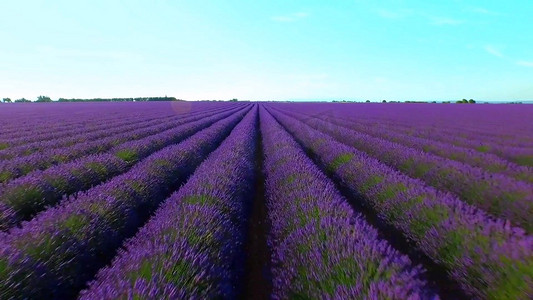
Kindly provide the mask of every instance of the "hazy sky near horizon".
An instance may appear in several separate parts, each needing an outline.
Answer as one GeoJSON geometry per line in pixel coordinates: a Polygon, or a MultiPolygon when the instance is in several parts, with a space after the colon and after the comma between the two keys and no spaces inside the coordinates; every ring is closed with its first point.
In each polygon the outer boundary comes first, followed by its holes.
{"type": "Polygon", "coordinates": [[[312,1],[263,0],[257,1],[207,1],[134,1],[0,1],[0,97],[35,99],[39,95],[68,98],[159,96],[167,95],[185,99],[228,99],[232,98],[262,100],[340,99],[359,100],[448,100],[466,98],[481,100],[518,100],[533,99],[533,0],[499,1],[368,1],[362,0],[312,1]]]}

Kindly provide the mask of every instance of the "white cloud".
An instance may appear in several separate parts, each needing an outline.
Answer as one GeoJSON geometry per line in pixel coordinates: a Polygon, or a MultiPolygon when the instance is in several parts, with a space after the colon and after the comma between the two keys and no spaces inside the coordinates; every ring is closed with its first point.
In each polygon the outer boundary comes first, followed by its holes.
{"type": "Polygon", "coordinates": [[[499,57],[504,57],[500,50],[495,47],[491,45],[487,45],[484,47],[485,51],[494,56],[499,57]]]}
{"type": "Polygon", "coordinates": [[[286,15],[274,16],[270,19],[273,21],[280,22],[294,22],[300,20],[309,16],[309,14],[305,12],[297,12],[295,13],[288,14],[286,15]]]}
{"type": "Polygon", "coordinates": [[[61,57],[65,58],[88,59],[99,59],[122,60],[139,60],[143,57],[137,54],[132,52],[110,51],[105,51],[89,50],[69,48],[58,48],[50,46],[38,46],[36,49],[38,53],[47,56],[61,57]]]}
{"type": "Polygon", "coordinates": [[[490,54],[497,57],[504,59],[512,64],[513,62],[517,65],[527,67],[533,67],[533,61],[519,60],[514,61],[514,58],[504,55],[499,49],[492,45],[486,45],[484,48],[485,51],[490,54]]]}
{"type": "Polygon", "coordinates": [[[447,25],[459,25],[465,23],[465,21],[449,17],[436,16],[426,13],[422,11],[416,11],[412,9],[401,9],[395,10],[379,9],[375,12],[382,18],[386,19],[397,20],[404,19],[408,17],[414,17],[424,19],[428,21],[432,25],[440,26],[447,25]]]}
{"type": "Polygon", "coordinates": [[[321,80],[329,78],[329,75],[326,73],[317,73],[301,74],[297,73],[299,74],[286,74],[281,76],[285,78],[291,80],[309,81],[312,80],[321,80]]]}
{"type": "Polygon", "coordinates": [[[459,25],[463,23],[464,23],[464,21],[452,18],[444,17],[428,16],[429,19],[431,24],[434,25],[442,26],[443,25],[459,25]]]}
{"type": "Polygon", "coordinates": [[[379,9],[378,11],[377,9],[377,14],[381,17],[387,19],[401,19],[406,17],[412,14],[414,12],[413,11],[409,9],[405,9],[395,10],[395,11],[383,9],[379,9]]]}
{"type": "Polygon", "coordinates": [[[480,14],[487,15],[491,15],[495,16],[497,15],[501,15],[501,13],[492,11],[482,7],[470,7],[470,8],[466,10],[468,11],[480,14]]]}
{"type": "Polygon", "coordinates": [[[474,12],[482,14],[490,14],[492,13],[488,10],[484,8],[480,7],[475,7],[470,9],[473,13],[474,12]]]}
{"type": "Polygon", "coordinates": [[[527,61],[519,60],[521,61],[517,61],[517,64],[521,66],[529,67],[533,67],[533,61],[527,61]]]}

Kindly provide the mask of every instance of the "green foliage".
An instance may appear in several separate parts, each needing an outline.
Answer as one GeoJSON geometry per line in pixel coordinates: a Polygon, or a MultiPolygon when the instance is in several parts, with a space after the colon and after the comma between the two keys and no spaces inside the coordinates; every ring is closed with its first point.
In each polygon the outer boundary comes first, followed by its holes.
{"type": "Polygon", "coordinates": [[[337,170],[340,166],[348,162],[353,158],[353,154],[351,153],[347,153],[339,155],[329,164],[329,168],[332,172],[333,171],[337,170]]]}
{"type": "Polygon", "coordinates": [[[395,184],[389,185],[378,193],[376,201],[377,199],[380,203],[388,199],[391,199],[397,196],[398,193],[403,192],[407,190],[407,187],[402,183],[399,183],[395,184]]]}
{"type": "Polygon", "coordinates": [[[448,218],[448,211],[446,206],[437,205],[433,207],[425,207],[416,213],[416,219],[411,224],[411,230],[414,234],[420,238],[422,238],[430,228],[435,227],[440,223],[448,218]]]}
{"type": "Polygon", "coordinates": [[[290,174],[285,180],[285,184],[288,185],[293,183],[296,179],[298,174],[290,174]]]}
{"type": "Polygon", "coordinates": [[[69,158],[67,154],[57,154],[52,156],[52,160],[56,163],[69,161],[68,160],[69,158]]]}
{"type": "Polygon", "coordinates": [[[100,178],[104,179],[108,174],[108,172],[106,166],[101,163],[95,162],[90,162],[85,164],[85,167],[93,172],[95,172],[100,178]]]}
{"type": "Polygon", "coordinates": [[[418,205],[423,202],[425,198],[424,197],[423,195],[420,195],[403,202],[399,201],[397,202],[393,202],[393,205],[390,210],[387,214],[388,215],[390,219],[395,220],[405,214],[405,212],[411,210],[414,206],[418,205]]]}
{"type": "Polygon", "coordinates": [[[489,151],[490,149],[490,147],[486,145],[482,145],[475,148],[475,149],[480,152],[483,152],[484,153],[489,151]]]}
{"type": "Polygon", "coordinates": [[[83,228],[85,227],[89,224],[89,220],[87,216],[79,215],[73,215],[64,220],[61,225],[65,229],[70,230],[73,234],[79,238],[83,238],[83,228]]]}
{"type": "Polygon", "coordinates": [[[138,156],[136,152],[132,150],[128,149],[123,149],[125,150],[121,150],[116,153],[116,156],[128,163],[134,162],[138,160],[138,156]]]}
{"type": "Polygon", "coordinates": [[[40,201],[46,197],[42,190],[35,186],[21,185],[7,192],[2,196],[2,200],[9,205],[17,212],[20,216],[27,217],[34,213],[35,206],[44,206],[44,201],[40,201]],[[39,201],[42,204],[37,205],[39,201]],[[31,203],[33,205],[27,205],[31,203]]]}
{"type": "Polygon", "coordinates": [[[199,292],[206,290],[209,285],[207,278],[199,279],[197,275],[202,270],[199,270],[192,264],[188,261],[184,260],[172,260],[172,266],[165,266],[165,261],[171,261],[171,257],[168,255],[162,255],[161,258],[155,261],[149,259],[143,260],[140,264],[138,269],[128,273],[126,277],[135,282],[138,278],[142,278],[146,280],[152,280],[153,274],[162,275],[165,281],[172,283],[178,286],[182,286],[192,292],[193,290],[199,292]]]}
{"type": "Polygon", "coordinates": [[[60,98],[59,97],[58,102],[134,102],[157,101],[183,101],[183,100],[175,98],[176,97],[170,97],[164,96],[166,97],[147,97],[125,98],[94,98],[86,99],[74,98],[70,99],[64,98],[60,98]]]}
{"type": "Polygon", "coordinates": [[[363,193],[364,193],[370,189],[384,180],[384,178],[378,175],[372,175],[372,176],[365,180],[363,184],[359,187],[359,190],[363,193]]]}
{"type": "Polygon", "coordinates": [[[22,244],[23,241],[19,241],[22,243],[16,245],[21,248],[22,251],[32,258],[36,260],[46,261],[49,257],[50,258],[56,254],[61,257],[61,253],[56,253],[59,247],[62,243],[60,235],[53,236],[48,235],[44,236],[41,236],[39,241],[35,244],[28,244],[26,243],[22,244]]]}
{"type": "Polygon", "coordinates": [[[420,163],[412,159],[408,159],[400,165],[400,169],[404,171],[409,171],[413,173],[415,177],[421,177],[429,171],[432,167],[431,165],[423,163],[420,163]]]}
{"type": "Polygon", "coordinates": [[[69,187],[69,181],[61,176],[59,176],[50,174],[45,176],[44,177],[45,181],[51,186],[55,189],[62,192],[63,193],[65,193],[69,187]]]}
{"type": "Polygon", "coordinates": [[[6,182],[12,178],[13,174],[11,172],[7,171],[2,171],[4,172],[0,172],[0,183],[2,183],[6,182]]]}
{"type": "Polygon", "coordinates": [[[464,99],[456,101],[457,104],[474,104],[477,102],[473,99],[467,100],[468,99],[464,99]]]}
{"type": "Polygon", "coordinates": [[[208,195],[192,195],[194,196],[189,196],[182,199],[182,203],[187,204],[214,205],[220,202],[218,199],[208,195]]]}
{"type": "Polygon", "coordinates": [[[36,101],[37,102],[52,102],[52,99],[51,98],[47,96],[41,96],[43,95],[39,96],[38,97],[36,101]]]}
{"type": "Polygon", "coordinates": [[[0,257],[0,280],[4,280],[8,275],[9,271],[10,271],[8,267],[9,267],[8,263],[6,259],[1,259],[0,257]]]}
{"type": "Polygon", "coordinates": [[[533,278],[533,261],[529,260],[526,264],[514,261],[504,256],[499,258],[505,267],[501,272],[503,276],[499,277],[507,279],[499,281],[491,290],[489,294],[489,299],[520,299],[524,295],[531,294],[533,287],[528,284],[528,278],[533,278]]]}
{"type": "Polygon", "coordinates": [[[529,155],[525,155],[521,156],[518,156],[515,160],[516,163],[520,165],[533,167],[533,156],[529,155]]]}
{"type": "Polygon", "coordinates": [[[457,229],[449,232],[445,239],[445,243],[438,251],[438,256],[443,260],[446,265],[452,266],[457,261],[457,257],[461,257],[462,253],[463,244],[467,235],[468,231],[462,228],[457,229]]]}

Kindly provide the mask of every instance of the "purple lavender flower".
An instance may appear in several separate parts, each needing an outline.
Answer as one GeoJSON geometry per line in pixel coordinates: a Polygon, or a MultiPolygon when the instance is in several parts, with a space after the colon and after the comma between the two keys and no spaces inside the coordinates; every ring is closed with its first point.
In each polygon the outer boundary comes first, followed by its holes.
{"type": "Polygon", "coordinates": [[[179,144],[167,147],[149,156],[127,172],[103,184],[91,189],[76,199],[46,210],[28,222],[23,223],[21,228],[14,228],[6,235],[0,235],[0,298],[23,297],[62,298],[74,296],[101,266],[106,264],[125,238],[132,236],[135,232],[164,199],[185,180],[211,151],[212,152],[251,107],[247,106],[228,117],[197,133],[179,144]]]}
{"type": "MultiPolygon", "coordinates": [[[[90,142],[76,144],[68,147],[56,148],[41,152],[4,161],[0,161],[0,183],[4,183],[33,171],[46,169],[54,165],[66,162],[91,154],[107,152],[114,153],[128,162],[136,162],[140,157],[135,153],[127,152],[128,149],[120,148],[121,144],[128,143],[133,143],[133,140],[138,140],[136,146],[144,149],[144,156],[150,147],[144,145],[152,143],[157,139],[172,143],[172,139],[177,133],[178,137],[180,133],[176,127],[188,123],[196,121],[201,122],[212,121],[217,118],[222,118],[227,116],[238,109],[234,107],[218,113],[208,112],[201,113],[154,126],[112,136],[102,139],[90,142]],[[118,152],[122,150],[126,152],[118,152]]],[[[161,142],[157,145],[161,146],[161,142]]]]}
{"type": "Polygon", "coordinates": [[[354,196],[361,198],[376,211],[381,218],[401,231],[405,237],[413,241],[421,251],[436,262],[446,268],[451,277],[456,280],[465,292],[479,298],[510,299],[528,298],[533,292],[533,277],[531,273],[533,269],[533,238],[525,234],[523,229],[510,226],[509,222],[494,218],[449,194],[440,192],[385,165],[379,161],[370,157],[365,153],[341,143],[301,122],[282,114],[273,112],[274,117],[308,150],[314,154],[323,166],[327,167],[343,185],[349,189],[354,196]]]}
{"type": "Polygon", "coordinates": [[[261,109],[261,128],[265,150],[266,186],[269,216],[271,223],[270,245],[273,251],[272,263],[273,269],[273,299],[302,298],[317,299],[332,298],[342,296],[348,299],[363,298],[417,299],[431,297],[420,278],[421,270],[417,267],[413,267],[409,259],[390,247],[386,242],[378,239],[376,230],[366,223],[359,214],[355,214],[347,203],[334,188],[333,184],[305,155],[296,143],[271,116],[261,109]]]}
{"type": "MultiPolygon", "coordinates": [[[[491,174],[479,168],[469,166],[462,163],[437,156],[392,142],[354,131],[317,119],[308,119],[307,123],[315,129],[330,135],[341,142],[365,152],[370,156],[405,173],[410,176],[421,179],[428,184],[442,190],[454,193],[466,202],[474,205],[498,217],[510,220],[530,232],[533,228],[533,185],[512,179],[502,174],[491,174]]],[[[297,120],[303,120],[299,116],[297,120]]]]}
{"type": "Polygon", "coordinates": [[[148,223],[128,242],[125,248],[114,260],[110,267],[102,269],[87,290],[81,292],[81,299],[108,299],[124,297],[142,297],[146,295],[157,298],[172,299],[176,297],[185,298],[235,298],[238,293],[237,283],[240,279],[245,224],[247,220],[247,204],[254,177],[253,163],[255,148],[257,111],[255,107],[235,128],[229,136],[198,168],[185,185],[165,201],[148,223]]]}

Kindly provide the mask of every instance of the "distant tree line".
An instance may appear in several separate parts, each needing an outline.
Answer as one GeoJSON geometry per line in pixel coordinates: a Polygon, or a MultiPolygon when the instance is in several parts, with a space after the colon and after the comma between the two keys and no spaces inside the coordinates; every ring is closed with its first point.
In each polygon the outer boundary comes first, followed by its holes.
{"type": "MultiPolygon", "coordinates": [[[[116,102],[151,101],[185,101],[174,97],[147,97],[125,98],[93,98],[89,99],[75,98],[70,99],[64,98],[60,98],[56,101],[52,100],[49,96],[40,96],[36,97],[38,98],[33,102],[41,102],[39,103],[46,102],[116,102]]],[[[14,102],[16,103],[31,102],[33,101],[23,98],[21,98],[13,101],[9,98],[3,98],[2,101],[4,103],[10,103],[14,102]]]]}
{"type": "Polygon", "coordinates": [[[125,98],[93,98],[89,99],[73,98],[72,99],[60,98],[56,101],[61,102],[131,102],[136,101],[134,102],[151,101],[183,101],[183,100],[175,98],[176,97],[170,97],[164,96],[166,97],[147,97],[125,98]]]}
{"type": "Polygon", "coordinates": [[[38,102],[51,102],[53,101],[50,97],[46,96],[38,96],[37,100],[35,101],[38,102]]]}
{"type": "MultiPolygon", "coordinates": [[[[440,102],[434,101],[416,101],[412,100],[400,101],[392,101],[382,100],[381,103],[433,103],[435,104],[440,102]]],[[[455,101],[455,103],[462,104],[474,104],[477,102],[473,99],[467,100],[468,99],[463,99],[461,100],[455,101]]],[[[361,103],[364,101],[359,101],[355,100],[351,101],[349,100],[334,100],[331,102],[336,103],[361,103]]],[[[453,103],[450,101],[443,101],[440,103],[446,104],[453,103]]],[[[371,103],[370,99],[363,102],[366,103],[371,103]]]]}
{"type": "Polygon", "coordinates": [[[18,99],[13,101],[9,98],[3,98],[2,101],[4,103],[11,103],[13,102],[18,103],[27,102],[31,102],[30,100],[23,98],[18,99]]]}
{"type": "Polygon", "coordinates": [[[476,101],[472,99],[468,100],[467,99],[464,99],[456,101],[456,103],[461,104],[475,104],[476,102],[476,101]]]}

